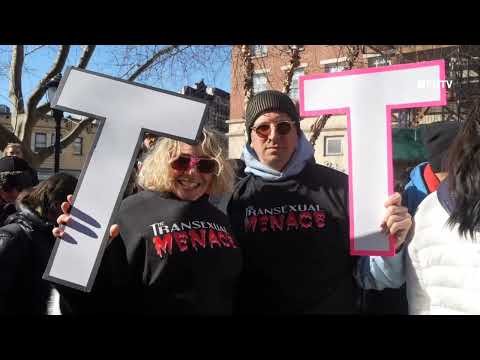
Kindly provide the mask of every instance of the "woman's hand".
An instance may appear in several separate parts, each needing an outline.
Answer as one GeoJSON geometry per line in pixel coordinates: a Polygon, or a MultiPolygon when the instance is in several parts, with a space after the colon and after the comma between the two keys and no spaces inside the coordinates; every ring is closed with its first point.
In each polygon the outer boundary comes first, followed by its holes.
{"type": "MultiPolygon", "coordinates": [[[[73,195],[67,195],[67,201],[61,204],[61,210],[64,213],[57,218],[57,223],[60,225],[67,225],[71,218],[70,214],[70,209],[73,203],[73,195]]],[[[118,236],[120,231],[118,224],[113,224],[110,229],[110,240],[111,240],[118,236]]],[[[55,227],[52,232],[55,237],[62,237],[64,233],[63,229],[59,227],[55,227]]]]}

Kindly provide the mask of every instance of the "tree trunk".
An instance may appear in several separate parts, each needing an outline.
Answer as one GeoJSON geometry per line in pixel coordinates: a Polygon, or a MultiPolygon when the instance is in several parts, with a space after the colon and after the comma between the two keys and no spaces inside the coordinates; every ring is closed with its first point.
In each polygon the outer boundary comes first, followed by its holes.
{"type": "Polygon", "coordinates": [[[246,110],[249,101],[253,94],[253,79],[254,65],[252,60],[252,56],[249,45],[240,45],[240,52],[242,56],[244,77],[244,82],[243,86],[244,94],[244,109],[246,110]]]}
{"type": "Polygon", "coordinates": [[[288,94],[290,91],[292,81],[295,70],[300,64],[300,53],[299,49],[297,45],[291,45],[293,46],[289,46],[290,54],[290,60],[287,68],[285,71],[285,77],[283,83],[283,87],[282,92],[288,94]]]}

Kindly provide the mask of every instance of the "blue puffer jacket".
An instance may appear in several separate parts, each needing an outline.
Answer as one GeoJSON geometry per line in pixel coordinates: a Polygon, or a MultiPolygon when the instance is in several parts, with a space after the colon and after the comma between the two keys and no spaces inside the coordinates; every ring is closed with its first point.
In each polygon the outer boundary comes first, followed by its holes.
{"type": "Polygon", "coordinates": [[[402,197],[404,205],[408,208],[410,214],[414,216],[418,206],[429,193],[430,193],[424,179],[423,174],[425,168],[428,164],[428,162],[423,162],[416,166],[410,173],[410,180],[405,187],[404,193],[402,197]]]}

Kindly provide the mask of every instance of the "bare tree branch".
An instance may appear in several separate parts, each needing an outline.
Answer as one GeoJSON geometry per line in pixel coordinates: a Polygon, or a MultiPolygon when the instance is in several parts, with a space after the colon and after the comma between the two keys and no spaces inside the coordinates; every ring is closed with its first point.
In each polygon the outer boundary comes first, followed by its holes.
{"type": "Polygon", "coordinates": [[[42,45],[38,46],[25,54],[25,57],[33,53],[42,48],[46,46],[47,45],[42,45]]]}
{"type": "Polygon", "coordinates": [[[37,114],[42,115],[46,115],[51,109],[50,105],[49,103],[45,103],[39,106],[38,106],[36,110],[37,114]]]}
{"type": "MultiPolygon", "coordinates": [[[[88,45],[83,51],[82,55],[77,66],[77,67],[85,69],[88,64],[93,54],[96,47],[96,45],[88,45]]],[[[51,104],[45,103],[39,106],[38,106],[36,110],[37,114],[45,116],[50,110],[51,110],[50,105],[51,104]]]]}
{"type": "Polygon", "coordinates": [[[52,66],[43,79],[38,84],[36,88],[33,92],[28,101],[27,106],[26,120],[19,125],[16,129],[15,132],[18,138],[21,139],[26,147],[30,147],[30,135],[31,131],[40,118],[36,112],[36,108],[40,100],[44,95],[46,91],[46,85],[49,80],[59,73],[60,73],[64,66],[70,49],[70,45],[61,45],[57,57],[52,66]]]}
{"type": "Polygon", "coordinates": [[[3,150],[7,144],[7,143],[12,142],[20,143],[21,141],[8,129],[4,126],[5,125],[0,124],[0,150],[3,150]]]}
{"type": "Polygon", "coordinates": [[[300,53],[299,49],[297,45],[291,45],[293,46],[289,46],[290,54],[290,60],[286,71],[285,72],[285,78],[283,82],[283,87],[282,91],[288,94],[290,91],[293,75],[295,70],[300,64],[300,53]]]}
{"type": "Polygon", "coordinates": [[[313,147],[315,144],[323,129],[326,124],[326,121],[332,116],[330,115],[323,115],[315,120],[311,126],[310,129],[312,134],[311,135],[309,140],[313,147]]]}
{"type": "Polygon", "coordinates": [[[78,68],[85,69],[87,66],[95,50],[96,46],[97,45],[89,45],[85,48],[84,49],[82,55],[77,66],[78,68]]]}
{"type": "Polygon", "coordinates": [[[12,122],[18,113],[24,113],[24,106],[22,88],[22,72],[24,57],[24,49],[23,45],[14,45],[12,51],[11,64],[10,69],[10,73],[9,94],[10,102],[13,106],[12,113],[12,122]]]}
{"type": "Polygon", "coordinates": [[[172,52],[179,47],[177,46],[179,45],[169,45],[169,46],[162,48],[146,61],[145,63],[138,67],[138,68],[133,74],[129,76],[128,80],[130,81],[134,81],[138,76],[146,70],[159,58],[164,55],[168,54],[172,52]]]}
{"type": "Polygon", "coordinates": [[[381,50],[377,47],[372,45],[366,45],[366,47],[370,49],[376,53],[382,56],[382,57],[386,57],[386,54],[381,50]]]}
{"type": "Polygon", "coordinates": [[[31,95],[27,105],[27,113],[33,113],[40,100],[46,92],[46,86],[47,82],[60,72],[63,68],[67,58],[70,49],[70,45],[61,45],[59,50],[58,55],[52,66],[43,79],[39,83],[36,88],[31,95]]]}
{"type": "Polygon", "coordinates": [[[427,115],[431,108],[432,107],[427,107],[423,108],[419,111],[417,113],[414,120],[413,121],[413,127],[417,127],[421,120],[427,115]]]}
{"type": "Polygon", "coordinates": [[[251,50],[249,45],[240,45],[240,52],[243,62],[244,84],[243,82],[244,98],[244,109],[246,109],[248,103],[253,94],[253,81],[254,65],[252,59],[252,55],[251,50]]]}

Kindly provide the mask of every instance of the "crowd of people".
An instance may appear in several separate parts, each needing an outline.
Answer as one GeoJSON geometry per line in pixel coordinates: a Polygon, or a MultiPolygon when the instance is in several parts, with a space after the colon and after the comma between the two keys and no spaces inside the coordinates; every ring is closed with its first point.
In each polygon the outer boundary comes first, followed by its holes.
{"type": "Polygon", "coordinates": [[[396,238],[395,256],[351,256],[349,246],[348,175],[315,163],[313,148],[301,129],[298,108],[285,93],[268,89],[251,97],[245,113],[246,143],[240,160],[228,160],[220,133],[205,127],[196,145],[147,134],[139,158],[110,232],[111,238],[103,257],[92,291],[87,293],[41,279],[56,237],[63,237],[63,224],[68,224],[76,179],[66,174],[57,174],[39,183],[35,172],[21,157],[21,147],[9,146],[0,162],[0,199],[2,206],[0,237],[0,314],[58,314],[123,313],[173,316],[266,314],[273,315],[388,313],[395,314],[480,314],[480,288],[475,280],[480,253],[476,239],[480,223],[480,108],[476,105],[463,125],[451,122],[432,125],[424,137],[430,160],[411,171],[411,180],[402,193],[395,193],[376,206],[385,206],[385,216],[378,220],[380,230],[396,238]]]}

